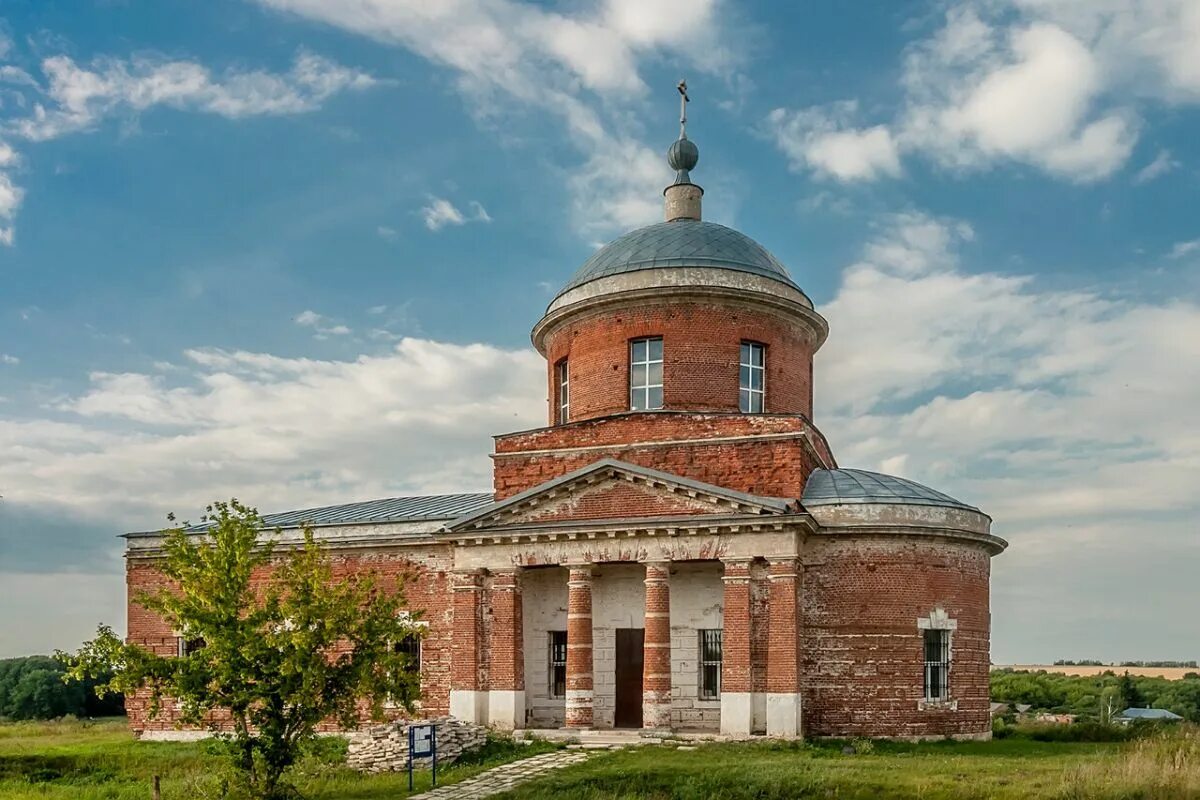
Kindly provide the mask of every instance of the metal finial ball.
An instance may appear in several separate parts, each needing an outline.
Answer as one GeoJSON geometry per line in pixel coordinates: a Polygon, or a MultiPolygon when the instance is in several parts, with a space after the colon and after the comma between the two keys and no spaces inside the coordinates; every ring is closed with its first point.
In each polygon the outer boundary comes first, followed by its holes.
{"type": "Polygon", "coordinates": [[[668,151],[668,163],[671,169],[678,171],[689,171],[695,168],[699,157],[698,147],[688,139],[680,138],[671,145],[668,151]]]}

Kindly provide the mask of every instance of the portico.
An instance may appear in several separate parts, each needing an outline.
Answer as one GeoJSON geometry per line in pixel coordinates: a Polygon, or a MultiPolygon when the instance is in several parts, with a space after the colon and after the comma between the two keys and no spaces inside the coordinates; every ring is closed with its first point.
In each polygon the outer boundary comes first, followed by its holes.
{"type": "Polygon", "coordinates": [[[454,640],[450,705],[453,716],[506,728],[639,728],[647,731],[692,730],[747,736],[756,733],[795,737],[800,730],[798,622],[801,580],[799,554],[812,519],[773,501],[691,482],[686,488],[652,470],[610,461],[555,481],[509,503],[510,508],[491,508],[456,523],[454,640]],[[569,504],[576,513],[587,500],[619,488],[645,493],[643,506],[656,507],[687,501],[690,513],[591,523],[542,521],[547,507],[569,504]]]}

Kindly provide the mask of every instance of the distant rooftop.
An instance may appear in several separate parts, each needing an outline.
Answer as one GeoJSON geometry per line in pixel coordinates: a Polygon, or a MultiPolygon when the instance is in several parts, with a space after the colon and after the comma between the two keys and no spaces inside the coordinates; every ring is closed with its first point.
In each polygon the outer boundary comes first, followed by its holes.
{"type": "Polygon", "coordinates": [[[1126,719],[1163,720],[1183,720],[1181,716],[1165,709],[1149,708],[1127,708],[1119,716],[1126,719]]]}
{"type": "MultiPolygon", "coordinates": [[[[442,495],[398,497],[267,514],[262,517],[265,527],[287,527],[374,523],[407,522],[456,518],[492,504],[494,496],[490,493],[464,493],[442,495]]],[[[187,530],[198,531],[208,528],[206,524],[192,526],[187,530]]]]}
{"type": "Polygon", "coordinates": [[[960,508],[974,511],[978,509],[943,493],[908,479],[857,469],[818,469],[811,474],[804,488],[802,502],[803,506],[813,506],[855,503],[886,503],[904,505],[924,505],[960,508]]]}

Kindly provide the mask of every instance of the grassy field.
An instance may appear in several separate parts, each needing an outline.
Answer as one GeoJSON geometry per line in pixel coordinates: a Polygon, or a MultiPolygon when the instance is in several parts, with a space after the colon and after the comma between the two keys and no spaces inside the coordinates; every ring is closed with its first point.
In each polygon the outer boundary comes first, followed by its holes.
{"type": "MultiPolygon", "coordinates": [[[[199,800],[220,797],[223,763],[204,743],[137,742],[131,735],[123,718],[92,723],[66,722],[0,724],[0,799],[9,800],[149,800],[152,775],[160,775],[163,800],[199,800]]],[[[371,800],[407,797],[407,774],[361,775],[336,764],[339,748],[326,744],[322,757],[308,758],[295,784],[312,800],[371,800]]],[[[521,745],[504,741],[494,741],[467,760],[439,771],[439,786],[460,781],[498,764],[554,748],[544,743],[521,745]]],[[[417,772],[416,790],[429,789],[429,772],[417,772]]]]}
{"type": "MultiPolygon", "coordinates": [[[[1018,737],[990,742],[906,744],[858,741],[856,754],[843,754],[843,742],[707,744],[688,751],[666,746],[600,753],[588,761],[501,796],[502,800],[709,800],[782,800],[786,798],[836,798],[840,800],[919,798],[926,800],[1049,798],[1056,800],[1200,800],[1200,735],[1188,728],[1126,744],[1043,742],[1018,737]]],[[[147,800],[152,775],[161,775],[164,800],[219,798],[223,762],[203,743],[155,743],[133,741],[122,720],[97,722],[24,723],[0,725],[0,797],[4,800],[147,800]]],[[[322,755],[308,759],[296,784],[311,800],[390,800],[408,795],[405,775],[362,776],[338,765],[339,748],[326,741],[322,755]]],[[[553,748],[547,744],[520,745],[495,740],[478,756],[440,772],[441,783],[457,782],[497,764],[553,748]]],[[[428,787],[428,773],[419,773],[418,790],[428,787]]]]}
{"type": "Polygon", "coordinates": [[[1057,743],[1012,739],[975,743],[867,744],[859,754],[844,755],[841,743],[800,744],[782,743],[705,745],[691,751],[646,748],[601,754],[582,766],[570,768],[501,796],[497,800],[662,800],[782,800],[790,798],[965,800],[1024,800],[1029,797],[1062,800],[1184,800],[1200,797],[1200,753],[1195,736],[1123,744],[1057,743]]]}

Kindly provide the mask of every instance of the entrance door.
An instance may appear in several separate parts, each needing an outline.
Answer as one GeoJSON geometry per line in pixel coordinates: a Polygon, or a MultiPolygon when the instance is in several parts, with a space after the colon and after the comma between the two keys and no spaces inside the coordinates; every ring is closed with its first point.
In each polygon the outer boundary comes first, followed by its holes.
{"type": "Polygon", "coordinates": [[[643,724],[642,703],[642,688],[644,645],[644,629],[616,629],[615,678],[615,728],[641,728],[643,724]]]}

